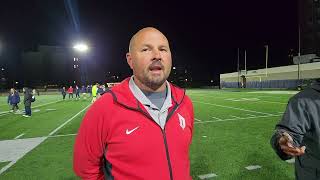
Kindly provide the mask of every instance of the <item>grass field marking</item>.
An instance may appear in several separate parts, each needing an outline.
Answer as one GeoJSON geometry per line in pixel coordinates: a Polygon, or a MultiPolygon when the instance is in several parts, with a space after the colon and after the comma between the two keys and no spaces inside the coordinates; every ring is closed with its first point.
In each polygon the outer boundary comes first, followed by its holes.
{"type": "Polygon", "coordinates": [[[249,114],[245,114],[252,117],[255,117],[257,115],[249,114]]]}
{"type": "Polygon", "coordinates": [[[78,134],[61,134],[63,135],[59,135],[47,136],[50,138],[63,137],[71,136],[75,136],[78,134]]]}
{"type": "Polygon", "coordinates": [[[288,103],[286,102],[287,103],[280,102],[270,101],[260,100],[259,102],[273,103],[278,104],[282,104],[286,105],[288,103]]]}
{"type": "Polygon", "coordinates": [[[259,169],[263,168],[259,165],[252,165],[245,167],[246,169],[250,171],[253,170],[259,169]]]}
{"type": "Polygon", "coordinates": [[[23,136],[24,135],[26,134],[24,133],[23,133],[19,135],[14,138],[15,139],[17,139],[23,136]]]}
{"type": "Polygon", "coordinates": [[[213,119],[222,120],[222,119],[212,116],[213,119]]]}
{"type": "Polygon", "coordinates": [[[10,163],[0,169],[0,175],[3,173],[12,166],[20,159],[33,149],[43,142],[43,141],[48,138],[44,137],[40,137],[36,138],[30,138],[24,139],[8,140],[0,141],[0,161],[6,162],[10,161],[10,163]]]}
{"type": "Polygon", "coordinates": [[[202,180],[205,179],[209,179],[215,177],[217,177],[217,175],[213,173],[209,173],[211,174],[205,174],[197,176],[202,180]]]}
{"type": "Polygon", "coordinates": [[[35,106],[31,107],[34,108],[41,107],[47,105],[55,103],[62,101],[63,100],[60,100],[51,102],[43,104],[42,104],[35,106]]]}
{"type": "Polygon", "coordinates": [[[249,112],[262,114],[267,115],[271,115],[273,114],[261,112],[257,111],[249,110],[241,108],[231,107],[232,106],[227,106],[216,104],[204,102],[198,101],[191,101],[194,103],[198,103],[210,105],[215,106],[226,108],[238,110],[249,112]]]}
{"type": "Polygon", "coordinates": [[[0,112],[0,116],[6,115],[10,113],[10,111],[3,111],[5,112],[0,112]]]}
{"type": "Polygon", "coordinates": [[[271,101],[267,101],[259,99],[257,98],[262,97],[267,97],[278,98],[275,96],[257,96],[253,97],[237,98],[230,98],[227,96],[222,96],[216,97],[216,96],[200,95],[196,94],[195,96],[209,97],[212,98],[217,98],[221,99],[220,98],[224,99],[228,101],[240,102],[245,101],[255,102],[259,103],[260,102],[270,103],[281,104],[285,104],[286,106],[287,102],[283,102],[271,101]]]}
{"type": "Polygon", "coordinates": [[[276,117],[280,115],[264,115],[266,116],[262,116],[248,117],[240,118],[224,119],[211,121],[207,121],[195,122],[195,124],[204,123],[212,123],[221,122],[230,121],[234,121],[248,119],[256,119],[263,118],[272,117],[276,117]]]}
{"type": "Polygon", "coordinates": [[[48,136],[51,136],[63,127],[68,123],[71,121],[80,114],[84,111],[90,106],[92,105],[90,104],[84,108],[72,117],[66,121],[58,127],[51,132],[50,132],[48,136]]]}
{"type": "Polygon", "coordinates": [[[202,122],[200,121],[202,120],[195,118],[193,119],[196,121],[202,122]]]}

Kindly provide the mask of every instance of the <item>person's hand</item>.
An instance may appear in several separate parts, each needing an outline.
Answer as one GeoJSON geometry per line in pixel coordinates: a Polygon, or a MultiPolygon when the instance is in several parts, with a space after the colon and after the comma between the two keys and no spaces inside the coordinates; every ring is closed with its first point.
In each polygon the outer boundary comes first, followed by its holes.
{"type": "Polygon", "coordinates": [[[299,147],[295,147],[293,144],[293,140],[291,136],[286,132],[284,132],[279,140],[279,144],[282,151],[288,155],[295,157],[296,156],[300,156],[304,154],[305,152],[306,147],[305,146],[299,147]]]}

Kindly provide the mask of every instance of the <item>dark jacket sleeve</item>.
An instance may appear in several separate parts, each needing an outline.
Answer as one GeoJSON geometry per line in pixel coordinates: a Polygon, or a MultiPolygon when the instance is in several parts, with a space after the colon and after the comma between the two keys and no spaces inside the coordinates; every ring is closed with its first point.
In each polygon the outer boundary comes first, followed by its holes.
{"type": "Polygon", "coordinates": [[[281,150],[279,145],[278,142],[283,132],[287,132],[293,139],[294,143],[294,146],[300,147],[302,145],[302,141],[305,134],[310,128],[311,124],[309,120],[309,116],[306,110],[306,104],[305,100],[301,99],[291,98],[287,106],[286,110],[280,122],[276,125],[275,130],[275,132],[271,139],[271,143],[272,147],[280,158],[284,160],[290,159],[291,157],[286,154],[281,150]]]}
{"type": "Polygon", "coordinates": [[[20,96],[17,92],[17,95],[18,103],[20,103],[20,96]]]}

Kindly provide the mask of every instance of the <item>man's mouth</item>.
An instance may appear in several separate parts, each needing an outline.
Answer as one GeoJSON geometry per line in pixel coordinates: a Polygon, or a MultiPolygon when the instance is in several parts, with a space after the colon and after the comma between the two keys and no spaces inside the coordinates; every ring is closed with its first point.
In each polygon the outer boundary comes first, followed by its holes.
{"type": "Polygon", "coordinates": [[[150,66],[149,69],[151,71],[161,71],[163,68],[162,67],[158,65],[153,65],[155,66],[150,66]]]}

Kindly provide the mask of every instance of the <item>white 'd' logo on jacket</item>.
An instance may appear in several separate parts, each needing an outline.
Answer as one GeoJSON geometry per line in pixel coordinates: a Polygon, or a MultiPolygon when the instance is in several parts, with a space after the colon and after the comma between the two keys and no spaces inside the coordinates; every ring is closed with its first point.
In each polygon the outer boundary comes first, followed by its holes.
{"type": "Polygon", "coordinates": [[[186,124],[185,125],[185,121],[184,117],[183,117],[178,113],[179,120],[181,128],[184,129],[186,124]]]}

